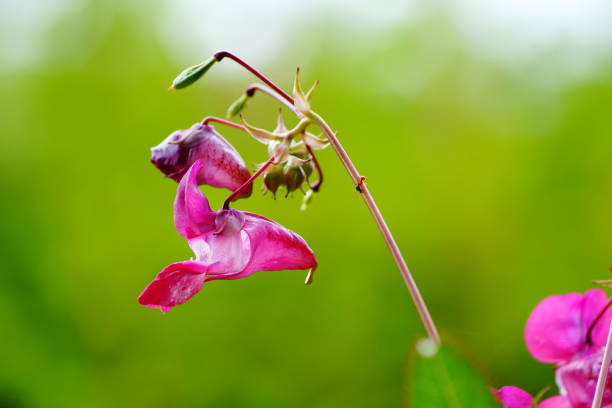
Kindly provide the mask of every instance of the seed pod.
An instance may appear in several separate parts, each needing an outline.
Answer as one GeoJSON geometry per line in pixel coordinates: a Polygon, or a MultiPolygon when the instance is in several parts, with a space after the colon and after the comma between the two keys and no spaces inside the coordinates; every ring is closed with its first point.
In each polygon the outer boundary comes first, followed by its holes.
{"type": "Polygon", "coordinates": [[[272,192],[275,196],[277,191],[280,186],[284,185],[285,181],[282,164],[271,164],[266,170],[263,175],[263,182],[266,189],[272,192]]]}
{"type": "Polygon", "coordinates": [[[306,179],[309,179],[310,175],[311,176],[315,169],[312,160],[308,160],[307,162],[303,163],[301,167],[305,175],[306,179]]]}
{"type": "Polygon", "coordinates": [[[299,188],[304,181],[305,177],[304,171],[301,167],[303,163],[303,161],[293,156],[289,156],[289,158],[283,169],[284,176],[284,180],[287,188],[287,194],[299,188]]]}

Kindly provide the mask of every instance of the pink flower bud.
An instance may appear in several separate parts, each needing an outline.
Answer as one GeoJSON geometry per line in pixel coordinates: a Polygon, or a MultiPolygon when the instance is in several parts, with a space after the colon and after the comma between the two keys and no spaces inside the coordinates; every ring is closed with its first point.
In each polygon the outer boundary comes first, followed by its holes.
{"type": "MultiPolygon", "coordinates": [[[[201,160],[203,164],[197,175],[197,182],[199,186],[205,184],[215,187],[224,188],[234,191],[250,178],[250,173],[243,159],[232,145],[216,131],[212,125],[194,124],[190,129],[175,131],[157,146],[151,149],[151,162],[168,177],[180,182],[183,176],[195,161],[201,160]]],[[[250,196],[253,187],[249,186],[241,194],[241,198],[250,196]]]]}

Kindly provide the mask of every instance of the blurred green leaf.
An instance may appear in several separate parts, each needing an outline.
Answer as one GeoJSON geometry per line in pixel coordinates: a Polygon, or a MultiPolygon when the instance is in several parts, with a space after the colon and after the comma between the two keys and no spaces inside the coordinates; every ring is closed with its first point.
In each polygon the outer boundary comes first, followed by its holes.
{"type": "Polygon", "coordinates": [[[417,342],[412,348],[406,375],[407,406],[415,408],[425,407],[438,408],[500,408],[486,383],[470,365],[463,360],[460,356],[447,346],[443,346],[436,351],[436,347],[429,339],[424,339],[417,342]]]}

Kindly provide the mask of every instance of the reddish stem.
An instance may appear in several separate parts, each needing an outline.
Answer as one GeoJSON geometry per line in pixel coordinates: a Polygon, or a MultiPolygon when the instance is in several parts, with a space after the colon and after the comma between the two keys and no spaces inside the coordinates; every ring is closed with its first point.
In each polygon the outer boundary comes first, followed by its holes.
{"type": "Polygon", "coordinates": [[[287,100],[293,104],[293,99],[286,93],[254,68],[244,61],[233,54],[227,51],[220,51],[214,54],[214,58],[219,62],[226,57],[231,59],[238,63],[257,77],[273,89],[280,95],[287,100]]]}
{"type": "Polygon", "coordinates": [[[226,125],[246,132],[247,131],[245,127],[243,126],[227,120],[212,116],[208,116],[202,120],[202,124],[206,125],[210,122],[214,122],[226,125]]]}
{"type": "Polygon", "coordinates": [[[586,341],[587,343],[591,343],[591,335],[594,328],[603,316],[606,311],[612,304],[612,298],[606,305],[598,314],[594,320],[589,327],[586,334],[586,341]]]}
{"type": "Polygon", "coordinates": [[[314,153],[310,147],[306,143],[305,145],[312,159],[318,174],[318,180],[312,184],[311,183],[310,187],[314,192],[318,192],[323,181],[323,174],[318,161],[315,156],[314,153]]]}
{"type": "Polygon", "coordinates": [[[225,199],[223,206],[224,211],[225,210],[229,209],[230,202],[246,188],[253,183],[253,182],[268,166],[274,162],[275,158],[273,155],[269,160],[262,165],[249,179],[225,199]]]}

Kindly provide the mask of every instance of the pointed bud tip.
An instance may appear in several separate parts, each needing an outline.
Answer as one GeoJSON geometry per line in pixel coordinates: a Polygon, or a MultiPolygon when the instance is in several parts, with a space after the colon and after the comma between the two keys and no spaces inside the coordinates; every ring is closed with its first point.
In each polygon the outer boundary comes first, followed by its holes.
{"type": "Polygon", "coordinates": [[[168,89],[168,91],[171,91],[175,89],[173,85],[171,85],[168,89]]]}

